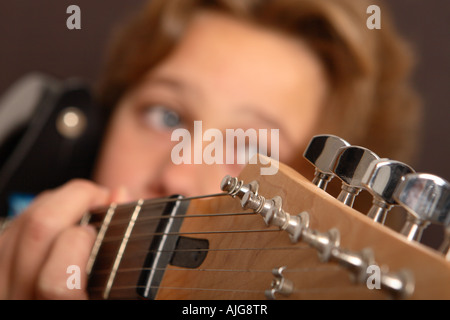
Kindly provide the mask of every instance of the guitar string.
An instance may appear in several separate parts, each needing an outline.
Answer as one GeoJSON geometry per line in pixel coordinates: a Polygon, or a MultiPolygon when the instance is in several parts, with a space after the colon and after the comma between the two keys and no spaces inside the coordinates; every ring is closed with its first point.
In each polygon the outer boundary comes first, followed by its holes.
{"type": "MultiPolygon", "coordinates": [[[[125,286],[116,286],[111,288],[111,292],[116,291],[125,290],[148,289],[154,289],[161,290],[159,289],[172,290],[181,290],[200,291],[221,292],[246,293],[250,293],[265,294],[266,290],[256,289],[227,288],[212,288],[190,287],[183,287],[161,286],[151,286],[147,287],[142,285],[136,286],[125,286]]],[[[334,292],[337,294],[341,294],[344,292],[349,292],[355,294],[362,291],[369,293],[375,291],[368,289],[367,286],[349,283],[347,286],[323,287],[313,287],[309,288],[293,289],[292,293],[289,296],[290,299],[295,299],[295,296],[291,296],[294,294],[319,294],[330,293],[334,292]]],[[[103,287],[94,287],[90,289],[90,293],[97,291],[103,291],[103,287]]],[[[271,289],[269,283],[267,291],[271,289]]]]}
{"type": "MultiPolygon", "coordinates": [[[[165,252],[169,253],[178,252],[207,252],[214,251],[218,252],[231,251],[257,250],[261,251],[276,250],[301,250],[308,249],[315,250],[306,244],[300,244],[296,246],[283,247],[263,248],[237,248],[215,249],[185,249],[163,250],[140,250],[140,252],[134,251],[133,250],[133,254],[137,254],[141,252],[148,254],[148,252],[165,252]]],[[[220,231],[216,233],[225,233],[248,232],[254,232],[281,231],[278,229],[261,229],[259,230],[244,230],[224,231],[220,231]]],[[[158,269],[146,268],[134,268],[124,269],[119,268],[117,272],[121,273],[140,270],[140,272],[145,271],[156,270],[158,269]]],[[[107,273],[110,271],[105,269],[103,270],[94,270],[93,273],[96,274],[107,273]]],[[[160,234],[186,234],[184,233],[157,233],[160,234]]],[[[191,270],[203,271],[206,269],[188,269],[191,270]]],[[[132,257],[124,257],[125,261],[128,258],[134,258],[132,257]]],[[[240,272],[237,268],[234,272],[240,272]]],[[[229,269],[228,272],[232,271],[234,269],[229,269]]],[[[341,268],[337,268],[335,269],[344,270],[341,268]]],[[[331,268],[323,268],[329,270],[331,268]]],[[[315,267],[318,269],[319,267],[315,267]]],[[[148,236],[148,234],[145,235],[148,236]]],[[[116,239],[119,240],[119,238],[116,239]]]]}
{"type": "MultiPolygon", "coordinates": [[[[243,269],[201,269],[181,268],[177,269],[168,267],[170,268],[135,268],[119,269],[117,273],[130,272],[138,272],[155,270],[160,271],[176,270],[177,271],[204,272],[236,272],[259,273],[271,273],[273,270],[243,269]]],[[[285,273],[327,272],[333,271],[347,273],[345,269],[337,265],[324,265],[320,266],[303,268],[287,269],[286,268],[285,273]]],[[[165,289],[186,290],[221,291],[248,292],[257,292],[264,293],[264,291],[256,290],[227,289],[205,288],[190,288],[186,287],[180,288],[176,288],[156,286],[150,286],[154,289],[165,289]]],[[[342,287],[330,288],[313,288],[294,290],[293,294],[300,292],[304,293],[325,292],[332,290],[338,290],[347,289],[342,287]]],[[[305,244],[301,247],[285,247],[263,248],[238,248],[238,250],[277,250],[284,249],[289,250],[311,248],[305,244]]],[[[133,286],[114,286],[109,290],[113,291],[127,289],[131,289],[148,288],[144,286],[135,285],[133,286]]],[[[206,251],[228,251],[235,250],[237,249],[206,249],[206,251]]],[[[93,291],[103,290],[103,287],[92,287],[88,290],[93,291]]],[[[174,250],[175,251],[193,251],[192,249],[174,250]]],[[[103,270],[103,272],[109,272],[109,270],[103,270]]],[[[97,275],[101,271],[95,271],[97,275]]],[[[166,250],[166,252],[170,252],[170,250],[166,250]]]]}
{"type": "MultiPolygon", "coordinates": [[[[198,232],[180,233],[182,232],[155,232],[153,233],[148,233],[140,235],[135,235],[129,237],[128,241],[143,240],[150,238],[151,239],[156,235],[166,236],[169,235],[192,234],[198,234],[198,232]]],[[[189,216],[194,217],[199,217],[203,218],[208,217],[221,217],[233,215],[248,215],[253,213],[245,212],[240,212],[236,213],[218,213],[197,215],[195,214],[189,216]]],[[[229,233],[256,232],[261,231],[266,232],[269,230],[239,230],[231,231],[227,230],[225,233],[229,233]]],[[[205,196],[197,197],[184,198],[184,200],[196,199],[210,197],[214,197],[218,196],[227,195],[227,192],[222,194],[217,194],[205,196]]],[[[122,237],[110,237],[104,237],[102,243],[113,241],[121,241],[122,237]]],[[[159,217],[150,217],[149,221],[150,220],[164,218],[172,218],[175,216],[161,216],[159,217]]],[[[166,202],[166,199],[162,200],[152,201],[151,204],[155,204],[157,202],[166,202]]],[[[213,231],[213,233],[224,233],[223,231],[213,231]]],[[[211,233],[211,230],[206,232],[200,232],[203,234],[211,233]]],[[[117,272],[122,272],[122,269],[118,268],[117,272]]],[[[173,201],[177,201],[181,199],[173,199],[173,201]]],[[[119,208],[119,210],[124,208],[123,206],[119,208]]],[[[116,222],[116,226],[118,223],[120,226],[120,222],[116,222]]],[[[94,273],[97,273],[97,270],[94,270],[94,273]]]]}
{"type": "MultiPolygon", "coordinates": [[[[214,291],[221,291],[242,292],[263,293],[265,292],[261,290],[239,289],[227,289],[205,288],[200,288],[178,287],[174,287],[152,286],[148,286],[150,287],[142,286],[117,286],[112,288],[111,287],[111,291],[124,290],[146,289],[148,288],[153,289],[160,289],[181,290],[193,290],[214,291]]],[[[90,292],[97,291],[101,291],[104,289],[101,287],[92,287],[94,288],[90,288],[90,292]]]]}
{"type": "MultiPolygon", "coordinates": [[[[119,269],[117,273],[130,272],[138,272],[156,270],[162,271],[173,270],[197,272],[231,272],[264,273],[271,273],[271,270],[233,269],[198,269],[182,268],[178,269],[170,268],[130,268],[126,269],[119,269]]],[[[347,273],[345,269],[340,266],[332,265],[323,265],[316,267],[300,268],[285,270],[285,273],[308,272],[324,272],[337,271],[347,273]]],[[[207,288],[172,287],[152,286],[149,288],[156,289],[185,290],[210,291],[222,291],[243,292],[264,293],[264,291],[258,290],[227,289],[207,288]]],[[[291,294],[300,293],[322,293],[332,291],[354,290],[359,288],[348,288],[344,287],[326,288],[312,287],[314,288],[302,289],[295,289],[291,294]]],[[[203,249],[206,251],[259,250],[278,250],[282,249],[291,250],[297,249],[296,250],[308,248],[315,250],[304,243],[303,246],[264,248],[249,248],[227,249],[203,249]]],[[[145,286],[133,285],[135,286],[113,286],[109,291],[114,291],[126,289],[131,289],[148,288],[145,286]]],[[[204,250],[186,249],[176,249],[174,250],[160,250],[165,252],[176,251],[202,251],[204,250]]],[[[103,290],[105,287],[92,287],[88,290],[93,291],[103,290]]],[[[109,270],[102,270],[105,272],[109,272],[109,270]]],[[[290,298],[296,298],[291,296],[290,296],[290,298]]],[[[94,272],[97,274],[98,271],[94,272]]]]}
{"type": "MultiPolygon", "coordinates": [[[[187,268],[172,268],[127,268],[119,269],[117,273],[124,273],[148,271],[156,270],[157,271],[177,271],[200,272],[207,272],[228,273],[232,272],[261,273],[272,273],[272,270],[254,269],[223,269],[187,268]]],[[[337,272],[346,273],[345,269],[337,265],[332,264],[328,265],[323,265],[312,267],[297,268],[291,269],[285,269],[284,274],[293,273],[320,272],[337,272]]],[[[205,251],[220,251],[243,250],[289,250],[311,248],[304,243],[302,247],[284,247],[262,248],[251,248],[211,249],[205,249],[205,251]]],[[[102,273],[106,274],[110,271],[105,269],[106,270],[99,270],[94,273],[98,275],[102,273]]],[[[182,250],[173,250],[176,251],[196,251],[193,249],[184,249],[182,250]]],[[[204,290],[201,288],[181,288],[185,289],[204,290]]],[[[129,286],[126,288],[135,288],[137,289],[141,286],[129,286]]],[[[112,290],[117,290],[122,288],[113,286],[112,290]]],[[[166,250],[166,252],[170,252],[170,250],[166,250]]],[[[145,288],[143,285],[141,288],[145,288]]],[[[153,288],[157,288],[154,285],[153,288]]]]}
{"type": "MultiPolygon", "coordinates": [[[[208,268],[210,269],[202,268],[163,268],[161,267],[153,268],[147,267],[149,268],[131,268],[119,269],[117,273],[129,273],[138,272],[139,274],[144,271],[176,271],[202,273],[202,272],[217,273],[241,273],[260,274],[264,273],[272,275],[272,269],[223,269],[225,268],[218,269],[208,268]]],[[[289,274],[310,273],[315,273],[319,272],[328,274],[333,273],[338,276],[342,276],[340,274],[344,274],[348,273],[341,266],[333,264],[323,265],[312,267],[295,268],[287,269],[283,272],[289,280],[289,274]]],[[[192,290],[228,291],[234,291],[239,292],[240,290],[229,289],[223,290],[224,289],[202,288],[194,288],[184,287],[177,289],[192,290]]],[[[144,286],[134,285],[132,286],[112,286],[111,291],[126,289],[132,289],[147,288],[144,286]]],[[[101,273],[108,274],[110,270],[104,270],[101,272],[95,272],[96,275],[101,275],[101,273]]],[[[97,291],[103,287],[91,287],[90,290],[97,291]]],[[[318,288],[313,287],[304,292],[312,292],[318,288]]],[[[282,248],[264,248],[264,250],[284,249],[282,248]]],[[[163,289],[166,287],[151,286],[151,288],[158,288],[163,289]]],[[[256,290],[243,290],[246,291],[252,292],[256,290]]],[[[324,291],[323,287],[318,290],[324,291]]],[[[284,248],[288,250],[288,247],[284,248]]]]}
{"type": "MultiPolygon", "coordinates": [[[[187,201],[215,197],[219,197],[229,195],[226,191],[221,193],[217,193],[204,195],[187,197],[173,198],[168,197],[155,199],[147,199],[143,201],[141,208],[145,209],[151,206],[158,204],[168,203],[180,201],[187,201]]],[[[105,207],[95,208],[89,211],[90,216],[103,215],[109,207],[105,207]]],[[[129,202],[131,203],[126,203],[118,205],[116,210],[134,208],[137,202],[129,202]]]]}
{"type": "MultiPolygon", "coordinates": [[[[266,290],[257,290],[236,288],[211,288],[189,287],[152,286],[136,285],[129,286],[127,285],[123,285],[119,286],[112,286],[111,291],[127,290],[148,289],[186,290],[197,291],[225,292],[248,293],[254,293],[265,294],[266,290]]],[[[368,289],[366,287],[356,283],[348,282],[346,286],[328,287],[314,287],[299,289],[294,289],[289,298],[295,298],[292,294],[307,294],[336,292],[341,293],[345,291],[349,291],[352,293],[364,290],[366,293],[368,289]]],[[[256,269],[200,269],[178,268],[145,268],[148,270],[171,271],[210,272],[233,272],[258,273],[272,273],[272,270],[256,269]]],[[[285,269],[284,274],[291,273],[324,272],[331,272],[329,271],[341,272],[346,271],[339,266],[335,265],[324,265],[312,268],[310,267],[290,269],[285,269]]],[[[103,287],[98,286],[89,288],[89,292],[102,291],[103,287]]],[[[129,271],[138,271],[143,271],[138,268],[134,270],[130,267],[129,271]]]]}
{"type": "MultiPolygon", "coordinates": [[[[150,289],[190,290],[213,291],[249,292],[258,293],[264,293],[265,291],[261,290],[239,289],[202,288],[186,287],[171,287],[157,286],[131,285],[120,285],[111,287],[111,291],[124,290],[145,289],[152,288],[150,289]]],[[[143,270],[171,271],[196,272],[225,272],[227,273],[236,272],[258,274],[265,273],[272,274],[272,270],[256,269],[202,269],[180,268],[172,268],[146,268],[142,269],[138,268],[129,268],[127,272],[140,272],[143,270]]],[[[353,291],[363,288],[366,290],[368,289],[355,283],[349,282],[347,286],[333,287],[313,287],[301,289],[296,289],[291,293],[305,293],[337,291],[341,292],[345,290],[349,290],[353,291]]],[[[322,265],[317,267],[309,267],[289,269],[284,270],[284,274],[321,272],[333,272],[337,273],[346,271],[343,268],[337,265],[322,265]]],[[[103,287],[98,286],[89,288],[90,292],[103,290],[103,287]]]]}
{"type": "MultiPolygon", "coordinates": [[[[148,254],[149,252],[154,253],[163,253],[186,252],[216,252],[239,251],[259,251],[282,250],[302,250],[309,249],[313,250],[314,249],[304,243],[300,246],[294,247],[283,247],[261,248],[236,248],[214,249],[186,249],[164,250],[145,250],[133,251],[133,255],[139,254],[141,253],[148,254]]],[[[119,268],[118,272],[128,272],[128,270],[133,270],[137,269],[142,270],[154,270],[144,267],[140,268],[119,268]]],[[[98,270],[94,270],[92,273],[98,274],[111,272],[109,269],[102,269],[98,270]]],[[[130,259],[134,259],[137,257],[132,257],[126,257],[130,259]]],[[[114,255],[110,255],[109,257],[116,256],[114,255]]],[[[109,256],[104,256],[105,258],[109,256]]]]}
{"type": "MultiPolygon", "coordinates": [[[[138,223],[145,222],[153,220],[157,220],[177,218],[198,218],[213,217],[236,216],[255,215],[255,212],[237,212],[235,213],[218,213],[200,214],[178,215],[173,216],[165,215],[141,218],[138,223]]],[[[152,205],[162,203],[181,201],[186,201],[196,199],[201,199],[229,195],[229,193],[225,192],[223,193],[219,193],[197,196],[182,198],[165,198],[144,200],[142,206],[141,205],[142,210],[148,208],[148,205],[152,205]]],[[[143,236],[145,241],[145,239],[150,236],[178,235],[183,234],[201,234],[224,233],[234,233],[251,232],[252,230],[241,230],[237,231],[211,231],[184,233],[147,233],[144,235],[130,236],[129,240],[135,240],[135,237],[142,239],[143,236]]],[[[123,237],[113,237],[114,239],[110,237],[103,238],[103,241],[121,241],[123,237]]],[[[119,225],[128,223],[128,220],[122,219],[118,222],[111,221],[110,225],[119,225]]],[[[117,205],[116,211],[125,208],[133,208],[132,204],[126,204],[124,205],[117,205]]],[[[254,230],[256,232],[265,232],[268,230],[254,230]]],[[[277,230],[267,229],[271,231],[279,231],[277,230]]],[[[103,214],[101,213],[93,213],[96,214],[103,214]]]]}
{"type": "MultiPolygon", "coordinates": [[[[254,212],[239,212],[235,213],[220,213],[200,214],[178,215],[173,216],[165,215],[142,218],[138,220],[138,223],[151,221],[152,220],[158,220],[178,218],[197,218],[214,217],[235,216],[254,215],[254,212]]],[[[149,205],[180,201],[186,201],[195,199],[199,199],[229,195],[228,193],[218,193],[206,195],[181,198],[165,198],[144,200],[142,206],[141,205],[142,210],[147,209],[149,205]]],[[[152,233],[147,233],[144,235],[130,236],[130,240],[137,240],[133,237],[137,237],[144,240],[148,237],[169,235],[192,234],[199,234],[198,232],[186,233],[159,233],[156,232],[152,233]]],[[[109,226],[118,226],[128,224],[129,219],[122,219],[116,222],[114,220],[110,222],[109,226]]],[[[135,204],[126,204],[116,206],[116,211],[126,208],[134,208],[135,204]]],[[[104,237],[103,242],[107,241],[121,241],[123,237],[116,236],[112,240],[110,235],[109,237],[104,237]]],[[[215,231],[207,232],[201,232],[201,234],[219,233],[215,231]]],[[[104,213],[100,213],[90,212],[91,215],[103,215],[104,213]]],[[[99,222],[95,224],[91,223],[94,226],[99,226],[104,222],[99,222]]],[[[235,231],[238,232],[249,232],[247,231],[235,231]]],[[[102,208],[103,210],[108,208],[102,208]]]]}
{"type": "MultiPolygon", "coordinates": [[[[251,293],[257,293],[264,294],[266,290],[239,289],[211,288],[187,287],[148,286],[138,285],[120,285],[111,287],[111,291],[145,289],[149,289],[186,290],[201,291],[224,292],[251,293]]],[[[225,273],[236,272],[251,273],[256,274],[267,273],[272,274],[272,270],[256,269],[206,269],[176,268],[172,268],[129,268],[121,271],[134,272],[138,272],[155,270],[160,271],[209,272],[227,272],[225,273]]],[[[293,290],[289,298],[296,298],[291,295],[293,294],[304,293],[312,294],[317,293],[325,293],[335,291],[341,293],[345,291],[355,292],[363,290],[367,292],[367,288],[356,283],[349,282],[346,286],[330,287],[313,287],[293,290]]],[[[330,264],[331,265],[323,265],[316,267],[309,267],[288,269],[284,270],[284,274],[292,273],[325,272],[346,273],[342,266],[330,264]]],[[[101,291],[105,288],[98,286],[98,287],[89,287],[89,292],[101,291]]]]}
{"type": "MultiPolygon", "coordinates": [[[[138,220],[139,223],[152,221],[153,220],[163,220],[167,219],[186,218],[200,218],[215,217],[238,216],[255,215],[255,212],[237,212],[235,213],[222,213],[200,214],[190,214],[170,216],[168,215],[156,216],[144,217],[140,217],[138,220]]],[[[111,221],[109,226],[117,226],[126,225],[129,221],[129,219],[120,219],[116,221],[111,221]]],[[[98,222],[90,223],[91,226],[97,227],[102,225],[102,220],[98,222]]]]}
{"type": "MultiPolygon", "coordinates": [[[[142,268],[137,267],[133,268],[129,268],[119,269],[117,273],[129,273],[147,271],[177,271],[202,272],[215,272],[219,273],[223,272],[228,273],[232,272],[263,273],[272,273],[272,269],[268,270],[260,269],[217,269],[209,268],[211,269],[199,268],[170,268],[157,267],[153,268],[149,267],[144,267],[142,268]]],[[[296,268],[288,269],[284,270],[284,273],[295,273],[318,272],[328,272],[333,271],[346,272],[342,267],[335,265],[323,265],[321,266],[312,267],[296,268]]],[[[110,270],[103,269],[95,272],[94,273],[98,275],[110,273],[110,270]]]]}
{"type": "MultiPolygon", "coordinates": [[[[166,268],[160,267],[150,268],[152,267],[142,268],[137,267],[135,268],[129,268],[119,269],[118,273],[119,272],[132,272],[153,271],[151,270],[160,271],[180,271],[187,272],[185,271],[194,272],[236,272],[259,273],[272,273],[272,269],[223,269],[187,268],[172,268],[170,267],[166,268]]],[[[338,271],[344,271],[340,266],[334,265],[322,265],[317,267],[307,267],[299,268],[285,269],[283,273],[285,274],[290,273],[302,273],[311,272],[338,271]]],[[[108,273],[110,271],[105,269],[96,272],[96,274],[108,273]]]]}
{"type": "MultiPolygon", "coordinates": [[[[152,233],[154,234],[137,235],[142,240],[141,236],[147,237],[150,235],[169,235],[192,234],[213,234],[253,232],[281,231],[278,229],[259,229],[257,230],[243,230],[221,231],[186,232],[152,233]]],[[[228,193],[220,193],[218,194],[214,194],[203,196],[199,196],[179,199],[175,198],[167,199],[161,199],[145,201],[143,205],[150,206],[155,204],[167,202],[184,201],[188,200],[229,195],[228,193]]],[[[198,290],[217,291],[250,292],[255,292],[255,290],[229,289],[203,288],[184,288],[170,287],[152,286],[149,288],[160,289],[164,288],[169,289],[198,290]]],[[[148,288],[145,286],[113,286],[110,290],[121,290],[125,288],[131,289],[144,288],[148,288]]],[[[330,290],[330,288],[310,288],[306,289],[302,289],[301,292],[311,292],[319,290],[321,292],[330,290]]],[[[89,290],[104,290],[104,287],[94,287],[89,290]]],[[[230,215],[228,214],[220,214],[214,213],[207,216],[230,215]]],[[[207,215],[195,215],[195,217],[206,217],[207,215]]],[[[342,291],[343,287],[337,287],[336,290],[342,291]]],[[[101,214],[103,213],[99,213],[91,212],[90,215],[101,214]]],[[[236,213],[239,214],[247,214],[252,215],[255,213],[236,213]]],[[[128,207],[123,205],[122,204],[121,209],[128,207]]],[[[256,292],[263,292],[265,291],[256,290],[256,292]]],[[[211,251],[214,249],[209,249],[206,251],[211,251]]],[[[297,289],[293,292],[299,292],[297,289]]],[[[170,216],[167,218],[175,218],[170,216]]],[[[291,247],[295,249],[299,247],[291,247]]],[[[167,270],[167,268],[163,268],[163,270],[167,270]]],[[[151,270],[151,267],[146,269],[151,270]]],[[[164,217],[157,217],[156,219],[164,217]]],[[[131,241],[134,238],[130,238],[131,241]]],[[[190,270],[196,270],[195,268],[190,270]]],[[[203,269],[199,269],[200,272],[203,269]]],[[[117,240],[119,240],[118,236],[117,240]]]]}
{"type": "MultiPolygon", "coordinates": [[[[171,235],[216,234],[252,233],[255,232],[279,232],[281,229],[269,229],[238,230],[212,231],[186,232],[157,232],[134,235],[129,237],[129,241],[145,240],[152,239],[154,235],[161,236],[171,235]]],[[[155,252],[165,252],[169,253],[180,252],[200,252],[221,251],[266,250],[275,250],[279,249],[290,250],[294,250],[310,248],[307,244],[301,244],[300,246],[296,246],[281,248],[242,248],[220,249],[184,249],[162,250],[140,250],[144,253],[155,252]]],[[[254,213],[242,212],[236,213],[223,213],[201,214],[193,214],[192,217],[202,218],[207,217],[214,217],[236,215],[254,215],[254,213]]],[[[103,242],[121,241],[123,237],[119,236],[112,237],[104,237],[103,242]]],[[[93,273],[105,272],[108,270],[94,270],[93,273]]],[[[133,259],[133,257],[126,256],[122,259],[133,259]]],[[[118,273],[123,272],[123,269],[119,268],[118,273]]],[[[133,251],[133,254],[141,252],[133,251]]],[[[166,216],[167,218],[171,218],[170,216],[166,216]]],[[[157,219],[160,217],[155,217],[153,218],[157,219]]],[[[188,218],[190,215],[186,215],[188,218]]],[[[142,268],[143,271],[146,268],[142,268]]]]}
{"type": "MultiPolygon", "coordinates": [[[[167,253],[190,252],[210,252],[233,251],[252,251],[263,250],[261,251],[268,250],[299,250],[311,248],[309,245],[301,243],[297,246],[283,247],[272,247],[266,248],[268,247],[260,248],[256,247],[250,248],[251,247],[239,248],[224,248],[216,249],[218,248],[212,249],[208,248],[190,249],[186,248],[184,249],[162,250],[133,250],[132,254],[135,255],[139,254],[158,253],[167,253]]],[[[107,255],[103,254],[103,258],[115,256],[115,254],[107,255]]],[[[128,258],[135,258],[134,256],[128,258]]]]}
{"type": "MultiPolygon", "coordinates": [[[[160,233],[156,232],[139,235],[130,236],[128,240],[134,240],[138,239],[145,240],[149,237],[158,236],[189,234],[191,235],[196,234],[205,234],[238,233],[279,231],[278,229],[264,229],[262,230],[244,230],[222,231],[213,231],[191,232],[178,232],[160,233]]],[[[182,216],[195,218],[214,217],[245,215],[254,215],[254,212],[239,212],[235,213],[221,213],[199,214],[172,216],[168,215],[164,215],[156,217],[147,217],[138,221],[143,222],[151,220],[157,220],[177,218],[182,216]]],[[[195,199],[199,199],[229,195],[227,192],[219,193],[197,196],[182,198],[164,198],[143,200],[141,207],[143,211],[146,205],[152,205],[162,203],[181,201],[186,201],[195,199]]],[[[112,237],[105,236],[102,242],[121,241],[124,237],[116,236],[112,237]]],[[[135,207],[135,203],[129,203],[131,204],[117,205],[116,211],[125,208],[131,208],[135,207]]],[[[103,212],[101,213],[90,212],[91,215],[104,214],[103,212]]],[[[120,223],[115,224],[113,220],[109,225],[120,225],[120,223]]],[[[123,223],[128,223],[128,220],[122,219],[123,223]]],[[[108,208],[102,208],[102,210],[106,210],[108,208]]]]}
{"type": "MultiPolygon", "coordinates": [[[[226,234],[251,233],[279,232],[279,229],[249,229],[245,230],[224,230],[220,231],[218,230],[204,231],[182,232],[157,232],[141,234],[130,235],[129,240],[130,241],[143,240],[147,240],[151,239],[155,236],[165,236],[188,235],[203,235],[226,234]]],[[[109,242],[122,241],[123,236],[111,236],[107,237],[105,236],[102,243],[109,242]]]]}
{"type": "MultiPolygon", "coordinates": [[[[213,197],[219,197],[229,195],[226,191],[222,193],[218,193],[205,195],[179,198],[168,198],[149,199],[143,200],[143,203],[141,207],[142,210],[148,209],[150,207],[157,204],[168,203],[179,201],[187,201],[191,200],[208,198],[213,197]]],[[[84,219],[88,216],[88,220],[93,217],[98,216],[104,216],[108,210],[112,206],[106,206],[104,207],[94,208],[86,213],[84,219]]],[[[120,210],[134,208],[136,207],[137,201],[133,202],[121,204],[116,204],[116,210],[120,210]]],[[[0,232],[4,231],[4,230],[11,221],[8,217],[0,220],[0,232]]],[[[160,219],[160,220],[168,218],[189,217],[189,215],[169,216],[163,216],[155,217],[155,219],[160,219]]],[[[94,226],[103,224],[101,221],[94,223],[89,223],[94,226]]],[[[252,212],[245,213],[240,213],[243,215],[248,214],[252,214],[252,212]]],[[[228,215],[226,214],[212,214],[215,215],[228,215]]],[[[84,224],[82,219],[80,223],[84,224]]],[[[128,218],[127,222],[123,222],[124,224],[128,222],[128,218]]],[[[239,216],[239,213],[235,214],[239,216]]],[[[196,217],[194,214],[192,217],[196,217]]],[[[203,215],[197,215],[198,217],[203,215]]]]}
{"type": "MultiPolygon", "coordinates": [[[[148,287],[140,285],[142,286],[118,286],[111,288],[111,291],[118,290],[123,290],[144,289],[148,288],[155,289],[185,290],[217,291],[243,292],[260,293],[265,293],[265,290],[238,289],[212,288],[178,287],[154,286],[150,286],[148,287]]],[[[344,287],[340,286],[336,287],[316,287],[300,289],[294,289],[293,293],[305,293],[316,292],[337,291],[341,292],[344,290],[349,290],[353,291],[360,290],[368,291],[369,289],[367,287],[355,284],[348,286],[344,287]]],[[[89,290],[92,291],[101,291],[104,289],[101,287],[94,287],[89,290]]]]}

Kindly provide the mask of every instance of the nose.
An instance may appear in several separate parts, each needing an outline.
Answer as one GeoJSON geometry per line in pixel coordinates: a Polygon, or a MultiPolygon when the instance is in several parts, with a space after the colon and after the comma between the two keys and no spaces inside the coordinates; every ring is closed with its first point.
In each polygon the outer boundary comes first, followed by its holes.
{"type": "Polygon", "coordinates": [[[164,166],[159,179],[156,183],[158,187],[163,192],[165,196],[170,195],[177,194],[185,196],[191,196],[195,193],[195,189],[194,185],[196,177],[196,170],[195,165],[187,164],[180,164],[178,165],[174,164],[169,160],[164,166]]]}
{"type": "Polygon", "coordinates": [[[227,174],[235,174],[237,170],[241,166],[225,164],[219,161],[207,161],[204,159],[205,149],[210,145],[204,145],[200,144],[200,148],[196,150],[195,145],[196,142],[194,138],[191,142],[194,146],[193,148],[194,156],[183,158],[180,162],[178,158],[173,159],[173,148],[167,148],[164,154],[158,152],[158,167],[150,169],[153,173],[149,182],[147,190],[148,195],[153,197],[166,196],[177,194],[188,197],[193,196],[203,195],[221,192],[220,187],[220,183],[223,177],[227,174]],[[200,153],[195,152],[201,149],[200,153]]]}

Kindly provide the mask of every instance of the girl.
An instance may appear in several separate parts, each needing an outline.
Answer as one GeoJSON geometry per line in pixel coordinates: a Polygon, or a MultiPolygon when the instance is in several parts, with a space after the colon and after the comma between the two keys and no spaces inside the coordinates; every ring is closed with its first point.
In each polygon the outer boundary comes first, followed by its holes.
{"type": "Polygon", "coordinates": [[[196,195],[216,192],[224,174],[237,175],[242,167],[236,163],[219,165],[197,164],[175,164],[170,156],[176,143],[170,139],[172,131],[178,128],[193,130],[194,121],[202,121],[203,129],[216,129],[223,133],[228,129],[279,129],[278,150],[281,161],[308,175],[312,170],[302,159],[301,154],[312,136],[319,133],[332,133],[356,145],[365,146],[381,156],[408,162],[413,157],[419,118],[419,109],[408,81],[411,60],[409,52],[389,21],[386,9],[382,6],[383,22],[380,30],[368,30],[366,8],[375,1],[351,0],[284,0],[264,1],[218,0],[212,1],[190,0],[151,0],[115,38],[98,91],[100,104],[111,111],[111,118],[92,182],[72,181],[55,190],[45,192],[0,235],[0,299],[58,298],[88,298],[84,284],[81,290],[67,290],[67,265],[85,266],[95,238],[95,229],[76,225],[87,209],[110,203],[175,194],[196,195]]]}

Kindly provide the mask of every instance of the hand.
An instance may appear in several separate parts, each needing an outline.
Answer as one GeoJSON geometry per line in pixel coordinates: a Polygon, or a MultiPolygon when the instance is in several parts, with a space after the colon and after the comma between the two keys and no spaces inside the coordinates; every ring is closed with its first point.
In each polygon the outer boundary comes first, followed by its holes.
{"type": "Polygon", "coordinates": [[[96,235],[94,227],[77,225],[86,211],[95,207],[107,205],[113,201],[118,201],[112,193],[88,181],[82,180],[73,180],[59,188],[40,194],[25,212],[16,218],[0,236],[0,299],[84,299],[88,298],[86,291],[86,278],[85,269],[96,235]],[[82,284],[81,289],[69,289],[66,284],[67,278],[71,275],[66,273],[69,265],[76,265],[80,267],[82,284]]]}

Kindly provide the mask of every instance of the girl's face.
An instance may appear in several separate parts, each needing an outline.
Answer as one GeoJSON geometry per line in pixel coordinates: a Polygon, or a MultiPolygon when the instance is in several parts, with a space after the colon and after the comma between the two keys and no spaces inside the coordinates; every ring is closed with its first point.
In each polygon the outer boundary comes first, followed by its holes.
{"type": "MultiPolygon", "coordinates": [[[[279,129],[279,140],[271,143],[278,143],[280,162],[288,162],[304,148],[312,136],[327,94],[326,75],[318,58],[303,42],[268,29],[264,29],[219,13],[204,11],[195,16],[186,33],[173,52],[155,68],[149,71],[141,82],[122,98],[113,116],[98,164],[95,179],[100,184],[110,188],[126,187],[131,198],[150,198],[172,194],[180,194],[188,196],[218,192],[221,179],[227,174],[237,175],[243,166],[239,164],[189,164],[175,164],[172,158],[172,149],[181,142],[171,140],[172,130],[182,128],[189,130],[194,141],[194,122],[202,120],[202,130],[217,129],[225,134],[226,129],[268,129],[279,129]]],[[[212,143],[203,139],[203,149],[212,143]]],[[[194,157],[194,142],[192,140],[192,160],[194,157]]]]}

